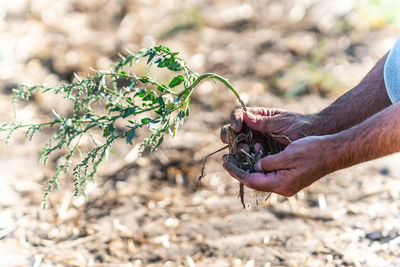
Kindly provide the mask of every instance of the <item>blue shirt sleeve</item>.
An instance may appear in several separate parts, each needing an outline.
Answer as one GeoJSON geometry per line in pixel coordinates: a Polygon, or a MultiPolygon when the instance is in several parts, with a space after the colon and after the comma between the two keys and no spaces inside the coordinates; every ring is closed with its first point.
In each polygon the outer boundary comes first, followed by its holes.
{"type": "Polygon", "coordinates": [[[400,35],[396,40],[395,44],[389,53],[389,54],[385,63],[384,70],[384,80],[387,92],[390,99],[392,103],[400,102],[400,35]]]}

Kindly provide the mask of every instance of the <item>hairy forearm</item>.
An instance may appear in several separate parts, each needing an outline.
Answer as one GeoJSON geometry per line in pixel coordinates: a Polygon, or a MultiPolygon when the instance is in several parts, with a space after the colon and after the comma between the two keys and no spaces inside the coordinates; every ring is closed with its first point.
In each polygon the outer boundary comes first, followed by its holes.
{"type": "Polygon", "coordinates": [[[400,103],[396,103],[376,114],[359,124],[344,131],[331,135],[324,136],[326,144],[326,151],[334,157],[332,163],[334,170],[345,168],[359,163],[371,160],[398,152],[400,152],[400,103]]]}
{"type": "Polygon", "coordinates": [[[338,99],[331,105],[317,114],[311,116],[312,131],[314,135],[323,135],[336,133],[349,128],[363,121],[374,114],[391,105],[390,99],[387,94],[384,82],[383,73],[384,66],[387,56],[387,55],[380,59],[377,63],[362,81],[354,88],[338,99]]]}

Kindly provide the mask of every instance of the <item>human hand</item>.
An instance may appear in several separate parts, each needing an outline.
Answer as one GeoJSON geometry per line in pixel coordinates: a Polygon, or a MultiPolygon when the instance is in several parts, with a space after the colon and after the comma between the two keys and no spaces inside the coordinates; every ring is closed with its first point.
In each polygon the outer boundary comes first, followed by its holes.
{"type": "Polygon", "coordinates": [[[324,137],[311,136],[303,138],[290,144],[281,152],[277,154],[268,156],[263,158],[256,163],[255,168],[256,172],[250,173],[238,167],[238,161],[233,155],[225,155],[223,166],[228,172],[232,176],[248,187],[261,191],[270,192],[274,192],[281,195],[290,197],[302,189],[310,185],[314,182],[327,174],[336,170],[336,163],[339,156],[335,148],[335,144],[326,141],[324,137]]]}
{"type": "MultiPolygon", "coordinates": [[[[240,133],[246,126],[253,130],[263,134],[268,134],[282,144],[287,145],[291,142],[312,134],[312,127],[310,119],[310,116],[303,115],[290,112],[280,109],[273,109],[258,107],[250,108],[246,111],[239,109],[234,110],[231,116],[230,126],[235,133],[240,133]]],[[[220,136],[223,143],[229,143],[228,130],[229,125],[222,127],[220,136]]]]}

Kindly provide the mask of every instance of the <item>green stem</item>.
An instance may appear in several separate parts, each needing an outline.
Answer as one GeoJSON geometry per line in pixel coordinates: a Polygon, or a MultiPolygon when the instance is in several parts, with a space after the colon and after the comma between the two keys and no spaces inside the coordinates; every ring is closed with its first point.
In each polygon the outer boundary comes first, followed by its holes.
{"type": "MultiPolygon", "coordinates": [[[[60,120],[61,121],[55,121],[42,123],[34,124],[26,124],[16,125],[17,128],[20,129],[18,128],[23,128],[37,126],[42,126],[55,124],[62,123],[64,122],[60,120]]],[[[90,123],[94,121],[81,120],[77,120],[73,122],[84,123],[90,123]]]]}
{"type": "Polygon", "coordinates": [[[192,84],[183,91],[178,94],[178,96],[181,96],[188,92],[189,92],[188,96],[186,97],[190,97],[195,87],[204,79],[209,78],[218,80],[221,82],[232,91],[240,103],[242,107],[246,112],[247,108],[240,96],[238,92],[232,84],[227,80],[221,76],[213,73],[206,73],[201,75],[192,83],[192,84]]]}

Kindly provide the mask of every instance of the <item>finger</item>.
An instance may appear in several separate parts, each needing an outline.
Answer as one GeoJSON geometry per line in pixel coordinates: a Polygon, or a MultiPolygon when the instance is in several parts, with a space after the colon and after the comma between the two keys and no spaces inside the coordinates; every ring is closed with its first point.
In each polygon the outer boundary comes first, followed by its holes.
{"type": "Polygon", "coordinates": [[[253,108],[248,108],[247,111],[253,113],[254,115],[267,116],[273,116],[281,113],[285,111],[286,110],[275,108],[271,108],[255,107],[251,107],[253,108]]]}
{"type": "Polygon", "coordinates": [[[264,128],[264,117],[260,115],[254,114],[251,112],[245,112],[243,115],[243,122],[250,128],[256,131],[263,133],[267,132],[266,131],[264,128]]]}
{"type": "Polygon", "coordinates": [[[276,171],[278,172],[273,172],[265,174],[263,173],[253,173],[249,175],[243,179],[241,179],[242,183],[246,185],[247,187],[261,191],[268,192],[279,192],[280,188],[282,187],[282,183],[285,179],[285,171],[276,171]]]}
{"type": "Polygon", "coordinates": [[[250,112],[246,112],[243,116],[243,122],[250,128],[256,131],[258,131],[262,133],[270,132],[275,133],[279,133],[281,127],[279,126],[283,123],[279,117],[271,115],[269,116],[263,116],[254,114],[250,112]]]}
{"type": "Polygon", "coordinates": [[[260,143],[256,143],[254,146],[254,152],[257,154],[261,153],[259,152],[263,153],[265,151],[262,151],[262,147],[263,148],[261,144],[260,143]]]}
{"type": "Polygon", "coordinates": [[[242,130],[243,118],[244,110],[242,109],[236,109],[232,112],[231,116],[231,120],[230,124],[233,129],[236,133],[238,133],[242,130]]]}
{"type": "Polygon", "coordinates": [[[220,138],[223,143],[228,144],[228,133],[227,133],[229,125],[228,127],[228,125],[224,125],[221,129],[220,134],[220,138]]]}
{"type": "Polygon", "coordinates": [[[243,183],[245,183],[244,181],[247,179],[250,174],[244,170],[239,168],[239,167],[228,160],[223,165],[224,169],[233,177],[243,183]]]}
{"type": "Polygon", "coordinates": [[[293,172],[285,170],[279,170],[281,171],[272,172],[267,174],[259,173],[254,173],[250,175],[245,179],[242,180],[244,184],[248,187],[261,191],[268,192],[272,192],[288,197],[292,196],[299,191],[304,187],[299,183],[291,183],[289,178],[294,176],[293,172]]]}
{"type": "Polygon", "coordinates": [[[222,158],[224,162],[229,162],[235,165],[238,165],[239,162],[238,161],[236,158],[236,157],[231,154],[224,154],[222,158]]]}
{"type": "Polygon", "coordinates": [[[226,171],[234,178],[248,187],[261,191],[270,192],[275,192],[282,195],[282,189],[285,185],[284,184],[287,179],[286,178],[288,172],[285,170],[276,171],[265,174],[260,172],[252,173],[248,173],[242,169],[240,169],[237,165],[238,162],[234,156],[230,155],[224,155],[224,162],[223,166],[226,171]]]}
{"type": "Polygon", "coordinates": [[[230,125],[226,125],[221,128],[220,137],[222,142],[228,144],[233,144],[234,140],[236,139],[237,135],[232,129],[230,125]]]}
{"type": "Polygon", "coordinates": [[[291,167],[289,163],[285,152],[281,152],[281,153],[276,154],[265,157],[260,160],[256,163],[254,167],[256,171],[261,171],[268,172],[287,169],[290,169],[291,167]]]}

